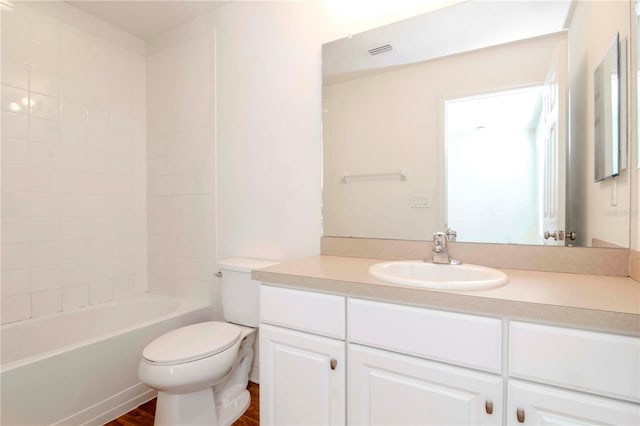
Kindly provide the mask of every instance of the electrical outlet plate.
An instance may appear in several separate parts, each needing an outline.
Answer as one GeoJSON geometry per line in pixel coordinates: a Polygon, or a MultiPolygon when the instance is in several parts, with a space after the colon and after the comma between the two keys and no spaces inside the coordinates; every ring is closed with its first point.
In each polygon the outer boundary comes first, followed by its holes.
{"type": "Polygon", "coordinates": [[[426,194],[412,194],[411,197],[411,208],[428,208],[430,207],[430,203],[429,196],[426,194]]]}

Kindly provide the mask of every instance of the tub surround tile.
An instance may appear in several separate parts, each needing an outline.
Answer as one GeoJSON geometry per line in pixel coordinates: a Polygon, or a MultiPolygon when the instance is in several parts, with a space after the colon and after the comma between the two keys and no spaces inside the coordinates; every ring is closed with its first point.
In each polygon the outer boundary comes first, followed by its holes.
{"type": "MultiPolygon", "coordinates": [[[[629,276],[629,249],[561,247],[522,245],[468,243],[456,242],[449,245],[449,252],[451,256],[464,262],[498,268],[518,269],[625,277],[629,276]]],[[[424,259],[432,257],[432,242],[426,241],[391,240],[357,238],[321,237],[321,254],[326,255],[394,260],[424,259]]]]}
{"type": "Polygon", "coordinates": [[[510,282],[505,286],[493,289],[470,291],[450,291],[430,289],[419,289],[387,283],[376,279],[368,274],[368,268],[381,260],[373,259],[322,255],[282,264],[252,272],[253,278],[263,282],[290,287],[378,300],[384,300],[408,304],[486,315],[507,317],[631,335],[640,335],[640,286],[631,278],[509,269],[501,269],[509,276],[510,282]]]}
{"type": "Polygon", "coordinates": [[[86,285],[79,285],[62,288],[62,300],[63,310],[66,311],[79,308],[84,307],[89,305],[89,288],[88,284],[86,285]]]}
{"type": "Polygon", "coordinates": [[[37,267],[31,268],[30,283],[31,291],[36,292],[53,289],[61,288],[62,284],[62,269],[60,265],[52,265],[50,266],[37,267]]]}
{"type": "Polygon", "coordinates": [[[1,305],[1,315],[0,319],[3,324],[17,321],[27,319],[31,317],[31,293],[5,297],[3,294],[1,305]]]}
{"type": "Polygon", "coordinates": [[[113,300],[113,284],[112,280],[106,279],[99,281],[91,282],[89,285],[89,303],[93,305],[108,302],[113,300]]]}
{"type": "Polygon", "coordinates": [[[58,288],[56,289],[51,289],[32,293],[31,298],[32,312],[32,316],[35,317],[54,314],[58,312],[62,311],[62,290],[58,288]]]}
{"type": "Polygon", "coordinates": [[[21,294],[30,293],[30,268],[23,268],[21,269],[2,270],[2,278],[0,292],[4,298],[5,297],[21,294]]]}

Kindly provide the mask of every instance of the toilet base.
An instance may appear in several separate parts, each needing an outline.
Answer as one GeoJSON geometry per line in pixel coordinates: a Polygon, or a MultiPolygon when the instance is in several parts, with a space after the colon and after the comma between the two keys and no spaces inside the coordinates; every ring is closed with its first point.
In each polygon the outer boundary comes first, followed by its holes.
{"type": "Polygon", "coordinates": [[[164,392],[158,392],[157,403],[154,422],[154,426],[165,426],[188,425],[198,426],[203,425],[213,425],[228,426],[240,418],[250,405],[250,393],[246,389],[224,405],[215,405],[213,388],[211,387],[199,391],[183,394],[172,394],[164,392]]]}
{"type": "Polygon", "coordinates": [[[175,394],[159,391],[158,393],[154,423],[154,426],[199,425],[219,425],[215,405],[214,395],[212,386],[201,390],[189,393],[179,394],[175,394]]]}

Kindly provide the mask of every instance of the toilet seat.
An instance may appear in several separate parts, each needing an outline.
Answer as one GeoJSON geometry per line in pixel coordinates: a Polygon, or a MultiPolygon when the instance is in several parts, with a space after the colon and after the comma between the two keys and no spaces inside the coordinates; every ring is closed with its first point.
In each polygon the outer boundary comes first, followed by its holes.
{"type": "Polygon", "coordinates": [[[175,365],[200,360],[220,353],[235,345],[241,338],[243,329],[235,325],[222,322],[210,321],[179,328],[159,337],[146,346],[142,355],[146,362],[156,365],[175,365]]]}

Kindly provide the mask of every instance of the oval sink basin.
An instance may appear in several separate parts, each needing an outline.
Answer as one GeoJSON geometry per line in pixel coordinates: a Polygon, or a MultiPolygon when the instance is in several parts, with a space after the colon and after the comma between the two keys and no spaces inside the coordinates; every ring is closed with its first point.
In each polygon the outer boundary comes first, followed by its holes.
{"type": "Polygon", "coordinates": [[[421,261],[394,261],[375,264],[369,268],[369,273],[376,278],[391,283],[415,287],[457,290],[470,290],[494,288],[507,284],[509,280],[506,274],[496,269],[470,264],[451,265],[447,264],[437,264],[421,261]]]}

